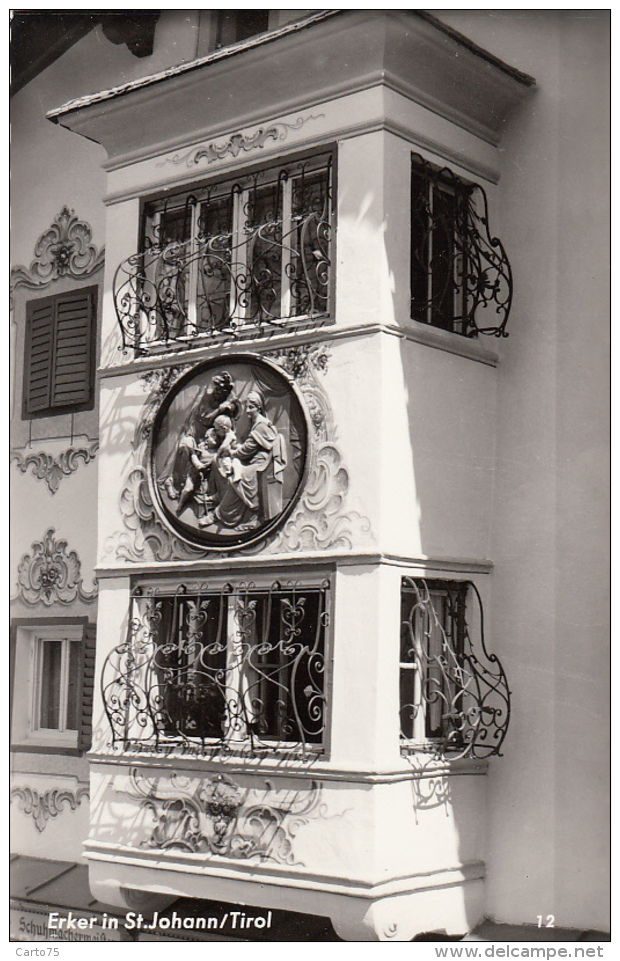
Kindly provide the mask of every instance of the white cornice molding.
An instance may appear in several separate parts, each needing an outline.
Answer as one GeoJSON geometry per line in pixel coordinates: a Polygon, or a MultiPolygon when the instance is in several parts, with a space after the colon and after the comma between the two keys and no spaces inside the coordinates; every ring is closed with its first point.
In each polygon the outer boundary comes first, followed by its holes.
{"type": "MultiPolygon", "coordinates": [[[[344,567],[376,567],[382,565],[395,566],[421,576],[431,572],[435,574],[439,572],[460,574],[464,576],[492,573],[493,563],[486,559],[401,555],[385,552],[352,550],[345,553],[335,552],[315,552],[307,551],[296,553],[265,554],[251,557],[252,568],[258,571],[281,570],[282,566],[293,565],[297,568],[320,567],[327,571],[344,567]]],[[[137,563],[131,565],[130,573],[134,576],[146,576],[165,572],[169,575],[177,577],[183,574],[229,572],[247,570],[249,560],[247,555],[226,556],[188,561],[137,563]]],[[[129,570],[127,563],[123,561],[123,565],[98,565],[95,571],[100,584],[108,578],[126,577],[129,570]]]]}
{"type": "Polygon", "coordinates": [[[342,340],[383,334],[451,353],[488,366],[497,367],[500,361],[499,354],[479,341],[410,320],[406,326],[379,323],[337,326],[331,322],[309,329],[294,327],[284,333],[263,334],[259,337],[249,332],[246,339],[238,335],[234,340],[225,336],[213,337],[210,342],[192,347],[180,344],[178,349],[166,348],[143,357],[100,368],[96,372],[99,378],[130,376],[181,362],[191,364],[216,356],[224,356],[229,353],[270,351],[287,347],[316,343],[328,343],[342,340]]]}
{"type": "Polygon", "coordinates": [[[213,774],[241,774],[260,777],[281,777],[308,780],[334,781],[356,784],[382,784],[431,779],[441,777],[472,776],[485,776],[489,769],[489,761],[469,758],[456,758],[433,756],[419,752],[402,759],[402,765],[381,771],[347,767],[333,763],[323,756],[284,758],[276,753],[269,757],[242,758],[233,754],[227,757],[213,758],[173,751],[165,753],[154,751],[133,752],[129,749],[123,749],[122,753],[110,751],[90,751],[88,757],[91,766],[160,769],[170,772],[171,769],[213,774]]]}

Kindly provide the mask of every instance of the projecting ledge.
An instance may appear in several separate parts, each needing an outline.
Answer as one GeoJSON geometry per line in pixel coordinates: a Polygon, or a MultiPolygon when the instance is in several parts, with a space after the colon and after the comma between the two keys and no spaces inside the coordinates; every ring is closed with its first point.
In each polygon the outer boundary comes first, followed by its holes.
{"type": "Polygon", "coordinates": [[[92,893],[105,903],[127,907],[129,898],[133,904],[141,899],[146,906],[152,901],[151,911],[175,897],[225,900],[249,906],[278,909],[330,917],[337,933],[345,941],[410,941],[417,935],[429,930],[443,930],[450,934],[465,934],[483,918],[484,880],[485,868],[483,862],[474,862],[449,869],[395,879],[379,884],[352,883],[342,878],[274,874],[261,867],[246,869],[245,878],[237,867],[233,871],[222,865],[187,865],[153,858],[152,864],[147,864],[143,855],[132,857],[88,844],[86,857],[89,861],[89,879],[92,893]]]}
{"type": "Polygon", "coordinates": [[[467,776],[485,776],[488,772],[489,760],[469,758],[436,758],[422,753],[408,756],[401,767],[382,771],[371,771],[332,765],[325,757],[283,759],[279,756],[246,758],[236,757],[219,758],[171,751],[167,753],[144,750],[132,753],[130,749],[125,752],[91,751],[88,756],[91,766],[126,768],[144,768],[167,771],[173,765],[176,771],[255,775],[299,779],[319,778],[323,781],[333,781],[354,784],[385,784],[429,778],[467,776]]]}

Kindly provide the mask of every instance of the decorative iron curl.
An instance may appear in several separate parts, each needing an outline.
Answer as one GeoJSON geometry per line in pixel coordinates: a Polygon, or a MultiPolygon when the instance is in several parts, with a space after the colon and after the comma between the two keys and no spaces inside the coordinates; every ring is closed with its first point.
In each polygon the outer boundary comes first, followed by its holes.
{"type": "Polygon", "coordinates": [[[468,337],[475,337],[481,334],[507,338],[506,327],[512,303],[513,279],[510,263],[501,240],[490,233],[487,194],[482,186],[465,182],[448,168],[438,168],[417,154],[412,154],[412,317],[435,326],[441,326],[468,337]]]}
{"type": "Polygon", "coordinates": [[[329,309],[331,224],[332,206],[330,160],[325,168],[307,170],[303,164],[293,170],[280,169],[275,182],[264,184],[256,173],[248,181],[231,183],[227,195],[215,195],[212,189],[199,199],[192,195],[186,197],[182,215],[182,236],[166,240],[164,227],[166,210],[161,211],[161,223],[150,224],[140,251],[123,260],[116,269],[113,283],[115,308],[121,336],[120,349],[148,350],[154,344],[182,343],[219,334],[237,337],[240,330],[270,330],[300,319],[312,320],[326,315],[329,309]],[[283,212],[283,187],[292,179],[292,213],[285,219],[283,212]],[[241,211],[241,219],[233,225],[233,210],[241,211]],[[192,212],[198,204],[200,208],[197,220],[192,212]]]}
{"type": "Polygon", "coordinates": [[[420,751],[481,759],[500,755],[510,720],[510,693],[505,672],[498,657],[487,651],[484,636],[484,615],[480,593],[473,582],[440,582],[437,587],[445,590],[449,608],[449,627],[434,606],[429,585],[424,579],[407,577],[403,579],[403,591],[412,594],[414,602],[402,625],[411,645],[407,653],[417,678],[418,694],[416,703],[401,705],[401,713],[409,710],[408,720],[426,722],[427,714],[434,704],[441,707],[441,732],[418,740],[401,733],[403,752],[420,751]],[[479,636],[475,644],[465,617],[465,601],[470,591],[477,600],[479,622],[479,636]],[[440,638],[440,652],[431,652],[431,637],[433,633],[440,638]],[[467,592],[456,600],[454,595],[457,590],[467,592]]]}
{"type": "Polygon", "coordinates": [[[277,581],[263,588],[252,583],[226,584],[215,590],[204,583],[177,586],[176,590],[137,587],[134,593],[126,641],[109,653],[102,672],[102,697],[112,734],[112,744],[135,750],[146,744],[156,751],[162,746],[195,744],[203,754],[236,750],[249,755],[286,747],[302,754],[319,751],[325,724],[324,659],[325,632],[328,625],[327,600],[328,581],[309,588],[277,581]]]}

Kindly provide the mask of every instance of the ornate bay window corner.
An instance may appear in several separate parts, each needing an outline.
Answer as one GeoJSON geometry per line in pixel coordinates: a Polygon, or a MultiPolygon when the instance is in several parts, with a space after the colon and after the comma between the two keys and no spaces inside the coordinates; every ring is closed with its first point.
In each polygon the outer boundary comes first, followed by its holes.
{"type": "Polygon", "coordinates": [[[145,204],[142,249],[118,265],[114,282],[114,300],[123,346],[144,350],[155,345],[188,344],[199,338],[203,341],[218,334],[230,336],[269,331],[328,316],[331,308],[331,248],[333,213],[331,157],[323,155],[200,187],[187,194],[145,204]]]}
{"type": "Polygon", "coordinates": [[[479,184],[467,183],[447,168],[438,168],[413,153],[411,180],[411,316],[413,320],[469,337],[475,337],[479,334],[507,337],[506,327],[511,307],[513,283],[511,267],[501,241],[490,233],[487,194],[479,184]]]}
{"type": "Polygon", "coordinates": [[[466,758],[481,760],[500,754],[510,719],[510,694],[504,670],[496,655],[488,653],[485,645],[482,602],[477,588],[472,582],[432,580],[406,577],[402,579],[401,600],[400,706],[402,754],[425,752],[453,759],[466,758]]]}

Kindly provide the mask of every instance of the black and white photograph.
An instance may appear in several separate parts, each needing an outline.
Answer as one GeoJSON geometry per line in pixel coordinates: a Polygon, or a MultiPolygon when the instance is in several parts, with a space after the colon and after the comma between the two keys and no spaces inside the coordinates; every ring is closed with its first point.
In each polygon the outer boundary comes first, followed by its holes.
{"type": "Polygon", "coordinates": [[[435,8],[243,9],[10,9],[9,546],[9,938],[11,957],[92,958],[91,943],[123,943],[139,961],[158,943],[196,953],[203,943],[414,941],[413,961],[452,958],[611,958],[611,519],[611,8],[435,8]]]}

